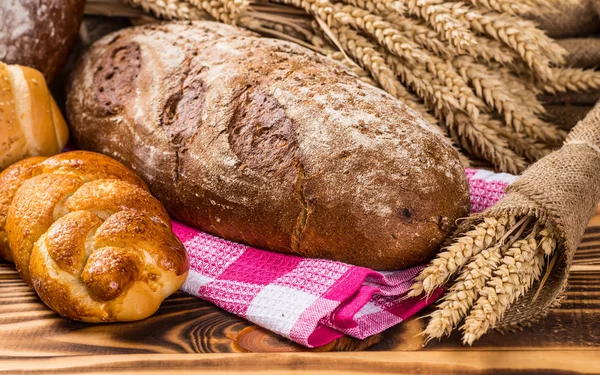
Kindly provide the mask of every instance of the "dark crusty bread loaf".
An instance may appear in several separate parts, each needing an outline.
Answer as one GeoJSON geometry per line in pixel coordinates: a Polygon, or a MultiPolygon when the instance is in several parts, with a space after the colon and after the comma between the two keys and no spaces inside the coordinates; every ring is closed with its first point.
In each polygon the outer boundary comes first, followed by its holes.
{"type": "Polygon", "coordinates": [[[468,182],[455,152],[443,137],[412,110],[383,91],[363,83],[334,62],[294,44],[266,38],[230,26],[208,22],[181,22],[132,28],[109,35],[92,46],[75,71],[69,93],[68,106],[73,135],[80,147],[111,155],[137,171],[173,216],[194,226],[224,238],[275,251],[337,260],[378,269],[395,269],[416,265],[431,258],[458,218],[469,212],[468,182]]]}
{"type": "Polygon", "coordinates": [[[0,5],[0,61],[10,64],[17,64],[32,67],[42,72],[48,82],[51,82],[66,61],[76,38],[83,15],[85,0],[1,0],[0,5]]]}

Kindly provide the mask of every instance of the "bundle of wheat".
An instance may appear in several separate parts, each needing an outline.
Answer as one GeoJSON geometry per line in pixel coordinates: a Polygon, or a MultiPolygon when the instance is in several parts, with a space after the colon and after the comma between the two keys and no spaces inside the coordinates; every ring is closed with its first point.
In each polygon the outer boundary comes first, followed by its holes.
{"type": "MultiPolygon", "coordinates": [[[[536,94],[587,90],[600,88],[600,72],[562,67],[567,51],[522,16],[550,13],[558,0],[470,0],[465,2],[436,0],[121,0],[163,19],[212,19],[245,27],[264,34],[292,41],[343,62],[367,82],[377,85],[423,114],[433,123],[439,125],[460,148],[474,158],[487,160],[500,170],[517,173],[562,143],[566,133],[547,120],[545,109],[536,94]]],[[[90,6],[109,3],[116,0],[92,0],[90,6]]]]}

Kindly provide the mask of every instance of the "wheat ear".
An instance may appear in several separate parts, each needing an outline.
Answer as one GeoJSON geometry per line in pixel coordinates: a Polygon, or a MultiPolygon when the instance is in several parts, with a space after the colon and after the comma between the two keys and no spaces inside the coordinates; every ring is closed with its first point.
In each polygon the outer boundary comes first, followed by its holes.
{"type": "Polygon", "coordinates": [[[533,22],[491,11],[482,11],[474,10],[464,6],[457,6],[456,16],[469,23],[472,29],[480,33],[502,42],[517,52],[522,59],[536,74],[542,81],[551,81],[553,77],[551,66],[555,64],[563,64],[567,52],[560,46],[536,27],[533,22]]]}
{"type": "Polygon", "coordinates": [[[201,20],[210,18],[210,16],[205,12],[192,6],[184,0],[120,0],[125,3],[134,7],[141,7],[145,12],[154,14],[156,17],[169,20],[175,20],[179,19],[190,20],[201,20]]]}
{"type": "Polygon", "coordinates": [[[490,161],[501,170],[514,174],[519,174],[526,168],[527,164],[524,158],[515,153],[510,147],[507,141],[492,129],[485,125],[490,123],[493,119],[489,115],[485,114],[480,115],[480,121],[475,122],[470,118],[462,113],[457,113],[450,117],[446,117],[446,122],[457,134],[461,146],[474,156],[490,161]]]}
{"type": "Polygon", "coordinates": [[[449,335],[456,326],[460,323],[479,296],[479,291],[485,286],[486,280],[492,277],[492,273],[496,268],[501,256],[500,246],[498,244],[486,249],[484,249],[479,253],[469,260],[469,262],[463,269],[461,273],[432,314],[424,333],[427,337],[426,341],[435,338],[440,338],[445,335],[449,335]]]}
{"type": "Polygon", "coordinates": [[[556,248],[556,240],[548,239],[550,231],[543,233],[534,226],[533,230],[524,238],[513,243],[501,259],[498,267],[493,273],[493,277],[487,281],[486,286],[479,291],[480,296],[461,328],[463,332],[463,343],[470,345],[490,329],[496,326],[497,322],[501,319],[508,307],[529,290],[535,280],[539,279],[544,263],[544,256],[547,251],[550,255],[556,248]],[[548,243],[545,248],[540,245],[544,242],[548,243]]]}
{"type": "Polygon", "coordinates": [[[469,28],[468,23],[453,16],[455,4],[451,3],[447,3],[441,0],[401,0],[407,9],[409,14],[422,18],[435,30],[439,33],[443,34],[445,39],[454,47],[463,52],[467,50],[469,45],[473,44],[474,38],[474,34],[469,28]]]}
{"type": "Polygon", "coordinates": [[[548,93],[554,94],[558,92],[575,91],[575,92],[584,91],[588,91],[600,89],[600,71],[590,70],[586,70],[578,68],[558,68],[553,70],[554,79],[551,81],[541,82],[538,87],[548,93]]]}
{"type": "Polygon", "coordinates": [[[401,14],[405,13],[407,9],[402,2],[393,0],[342,0],[342,2],[351,5],[355,6],[376,14],[385,16],[385,15],[393,13],[401,14]]]}
{"type": "Polygon", "coordinates": [[[420,47],[395,28],[393,25],[385,21],[382,17],[374,15],[365,10],[349,5],[333,4],[333,18],[341,25],[350,26],[357,30],[361,31],[378,41],[379,44],[386,47],[389,51],[411,63],[422,62],[427,62],[430,56],[420,47]]]}
{"type": "Polygon", "coordinates": [[[250,3],[246,0],[221,0],[217,1],[203,0],[187,0],[193,5],[209,14],[213,18],[224,23],[235,24],[240,15],[248,9],[250,3]]]}
{"type": "Polygon", "coordinates": [[[429,294],[442,285],[465,264],[472,256],[477,254],[495,244],[503,237],[506,232],[514,223],[514,219],[507,217],[502,217],[498,219],[492,218],[486,218],[472,229],[464,233],[457,238],[455,242],[443,249],[432,262],[431,265],[424,269],[416,278],[417,282],[412,287],[409,296],[419,296],[424,292],[429,294]]]}
{"type": "Polygon", "coordinates": [[[497,132],[500,137],[505,139],[515,153],[523,157],[528,161],[532,163],[540,159],[548,154],[552,151],[552,148],[545,144],[536,141],[521,134],[506,128],[498,121],[492,121],[485,126],[497,132]]]}
{"type": "Polygon", "coordinates": [[[519,15],[530,14],[533,10],[530,4],[525,1],[521,0],[468,0],[475,7],[489,10],[496,11],[513,15],[519,15]]]}
{"type": "Polygon", "coordinates": [[[555,126],[545,122],[538,117],[534,110],[540,107],[541,103],[536,99],[531,102],[524,102],[515,97],[505,82],[501,81],[504,77],[498,72],[495,72],[487,67],[478,63],[471,56],[461,56],[453,59],[453,64],[464,79],[468,81],[474,89],[475,93],[480,97],[492,108],[502,114],[506,123],[517,131],[523,131],[530,137],[551,143],[556,143],[561,141],[565,136],[562,131],[555,126]]]}

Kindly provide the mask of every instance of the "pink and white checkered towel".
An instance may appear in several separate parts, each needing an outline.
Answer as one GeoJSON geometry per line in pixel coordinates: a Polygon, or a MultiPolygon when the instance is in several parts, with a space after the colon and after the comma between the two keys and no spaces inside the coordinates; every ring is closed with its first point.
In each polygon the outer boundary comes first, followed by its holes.
{"type": "MultiPolygon", "coordinates": [[[[182,290],[211,302],[223,309],[239,316],[307,347],[316,347],[324,345],[345,334],[361,339],[383,331],[403,321],[437,299],[442,293],[441,288],[429,299],[400,299],[408,291],[414,278],[424,266],[391,272],[380,272],[332,261],[284,255],[256,249],[221,239],[174,221],[173,229],[186,248],[190,263],[190,272],[182,290]]],[[[505,187],[517,177],[505,174],[497,174],[481,170],[467,169],[466,173],[470,183],[472,212],[481,212],[501,198],[505,187]]]]}

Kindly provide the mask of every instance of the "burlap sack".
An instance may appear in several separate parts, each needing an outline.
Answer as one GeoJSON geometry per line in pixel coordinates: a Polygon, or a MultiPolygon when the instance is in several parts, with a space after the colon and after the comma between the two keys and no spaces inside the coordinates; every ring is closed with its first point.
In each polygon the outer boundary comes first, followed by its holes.
{"type": "Polygon", "coordinates": [[[546,117],[549,121],[555,124],[565,130],[570,130],[589,113],[594,106],[588,105],[553,104],[544,106],[547,112],[546,117]]]}
{"type": "Polygon", "coordinates": [[[583,105],[594,106],[594,104],[600,100],[600,90],[595,90],[587,92],[575,92],[569,91],[569,92],[553,94],[545,94],[538,96],[542,103],[547,104],[562,104],[579,105],[583,105]]]}
{"type": "Polygon", "coordinates": [[[520,299],[508,310],[497,328],[514,328],[537,319],[546,314],[549,308],[556,304],[561,293],[565,289],[570,266],[576,249],[583,235],[587,224],[600,200],[600,101],[585,118],[570,133],[562,148],[541,159],[524,172],[520,178],[507,188],[506,196],[495,205],[480,215],[473,217],[460,230],[479,221],[483,217],[498,217],[508,214],[518,216],[533,216],[542,224],[556,231],[559,235],[558,259],[542,289],[537,299],[532,300],[539,286],[535,284],[527,294],[520,299]]]}
{"type": "Polygon", "coordinates": [[[587,38],[574,38],[560,39],[556,41],[565,49],[566,49],[569,54],[566,59],[566,66],[585,68],[593,68],[600,67],[600,37],[589,37],[587,38]]]}
{"type": "Polygon", "coordinates": [[[592,35],[600,32],[600,9],[599,0],[572,0],[568,1],[557,1],[554,10],[540,16],[532,17],[532,19],[538,23],[539,27],[546,31],[551,37],[558,38],[566,38],[592,35]]]}

